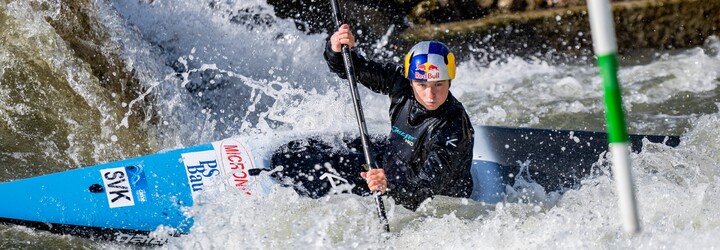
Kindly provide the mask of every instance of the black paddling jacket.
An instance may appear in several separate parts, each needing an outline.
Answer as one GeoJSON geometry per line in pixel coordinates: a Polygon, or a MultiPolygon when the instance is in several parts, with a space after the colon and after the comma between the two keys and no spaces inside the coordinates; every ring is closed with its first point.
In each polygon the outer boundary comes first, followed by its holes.
{"type": "MultiPolygon", "coordinates": [[[[352,51],[352,59],[355,68],[357,80],[372,91],[388,95],[391,100],[389,112],[392,125],[387,148],[383,154],[381,166],[385,171],[388,183],[388,193],[398,203],[414,211],[425,199],[438,195],[467,198],[471,195],[473,185],[470,171],[474,136],[474,131],[462,104],[450,93],[445,103],[433,111],[427,110],[415,99],[410,81],[404,77],[402,67],[392,64],[382,64],[368,60],[352,51]]],[[[332,52],[328,41],[324,55],[331,71],[343,79],[347,78],[341,53],[332,52]]]]}

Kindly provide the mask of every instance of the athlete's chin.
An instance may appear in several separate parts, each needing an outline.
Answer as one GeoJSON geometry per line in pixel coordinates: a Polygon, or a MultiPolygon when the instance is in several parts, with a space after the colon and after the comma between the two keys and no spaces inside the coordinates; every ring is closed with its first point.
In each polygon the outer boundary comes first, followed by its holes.
{"type": "Polygon", "coordinates": [[[432,111],[432,110],[436,110],[439,106],[439,104],[435,102],[426,102],[424,106],[425,106],[425,108],[432,111]]]}

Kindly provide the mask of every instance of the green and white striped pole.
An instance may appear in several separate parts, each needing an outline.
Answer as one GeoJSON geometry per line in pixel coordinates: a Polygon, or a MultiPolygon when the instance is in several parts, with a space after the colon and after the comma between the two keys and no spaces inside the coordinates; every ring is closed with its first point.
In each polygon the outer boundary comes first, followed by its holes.
{"type": "Polygon", "coordinates": [[[597,57],[601,77],[603,81],[605,94],[607,127],[608,132],[609,148],[612,155],[612,170],[618,190],[619,205],[624,231],[628,234],[633,235],[639,231],[639,223],[635,193],[630,166],[628,137],[622,104],[621,90],[618,83],[617,74],[618,66],[616,57],[617,53],[616,37],[609,0],[588,0],[588,5],[594,51],[597,57]]]}

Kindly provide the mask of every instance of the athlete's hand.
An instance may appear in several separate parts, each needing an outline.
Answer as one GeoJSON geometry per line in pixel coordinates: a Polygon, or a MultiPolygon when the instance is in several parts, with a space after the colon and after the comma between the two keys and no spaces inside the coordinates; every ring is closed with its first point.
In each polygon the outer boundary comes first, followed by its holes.
{"type": "Polygon", "coordinates": [[[387,183],[385,174],[383,169],[373,169],[366,172],[361,172],[361,178],[365,178],[369,188],[373,192],[378,191],[384,194],[387,190],[387,183]]]}
{"type": "Polygon", "coordinates": [[[330,38],[331,45],[331,49],[335,52],[341,52],[342,48],[342,44],[346,44],[351,48],[355,46],[355,38],[350,29],[349,24],[342,24],[339,28],[330,38]]]}

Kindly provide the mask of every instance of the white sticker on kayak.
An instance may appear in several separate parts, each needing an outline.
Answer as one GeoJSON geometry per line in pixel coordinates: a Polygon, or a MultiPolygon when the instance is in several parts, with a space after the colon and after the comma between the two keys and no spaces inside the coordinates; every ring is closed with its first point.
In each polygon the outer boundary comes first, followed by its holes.
{"type": "Polygon", "coordinates": [[[213,143],[213,146],[219,156],[222,167],[223,173],[227,182],[230,186],[234,187],[247,195],[252,195],[252,191],[256,189],[254,180],[255,178],[249,175],[248,170],[255,168],[249,148],[242,142],[232,139],[227,139],[222,141],[213,143]]]}
{"type": "Polygon", "coordinates": [[[218,176],[220,175],[220,171],[215,153],[213,150],[207,150],[205,151],[193,152],[181,154],[188,179],[188,183],[193,194],[199,191],[207,190],[208,186],[214,186],[214,183],[210,183],[211,177],[218,176]]]}
{"type": "Polygon", "coordinates": [[[135,205],[132,189],[129,182],[127,173],[124,167],[117,167],[119,168],[104,169],[100,170],[101,176],[102,177],[108,201],[109,207],[112,208],[131,206],[135,205]]]}

